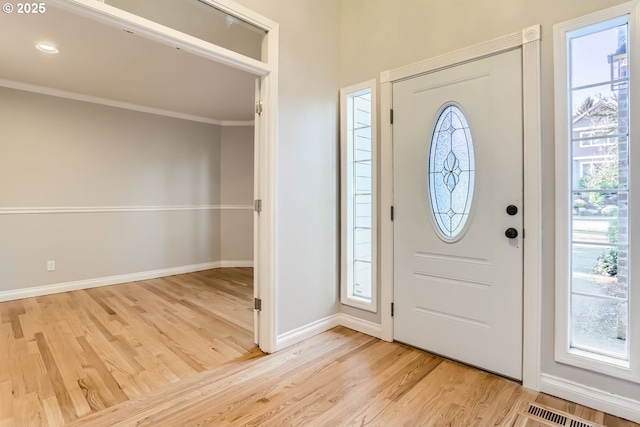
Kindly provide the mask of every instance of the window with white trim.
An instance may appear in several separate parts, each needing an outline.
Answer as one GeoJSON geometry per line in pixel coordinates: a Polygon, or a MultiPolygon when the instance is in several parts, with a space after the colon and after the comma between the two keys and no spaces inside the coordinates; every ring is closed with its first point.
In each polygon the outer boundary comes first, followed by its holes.
{"type": "Polygon", "coordinates": [[[341,263],[341,303],[370,311],[376,311],[376,220],[375,210],[376,202],[376,128],[375,89],[376,81],[373,80],[341,90],[341,246],[342,250],[341,263]]]}
{"type": "Polygon", "coordinates": [[[629,147],[635,131],[629,121],[629,112],[636,100],[632,79],[633,61],[637,61],[633,36],[637,31],[633,24],[639,3],[635,1],[555,26],[556,166],[556,361],[630,380],[640,381],[638,333],[629,333],[637,330],[639,314],[631,302],[636,299],[637,282],[640,278],[632,268],[633,247],[640,247],[640,240],[631,216],[636,195],[631,165],[637,163],[629,147]]]}

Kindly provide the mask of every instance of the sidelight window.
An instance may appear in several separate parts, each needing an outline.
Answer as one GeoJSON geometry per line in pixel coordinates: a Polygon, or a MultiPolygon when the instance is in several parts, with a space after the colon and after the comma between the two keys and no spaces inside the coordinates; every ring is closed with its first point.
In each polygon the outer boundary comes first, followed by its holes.
{"type": "Polygon", "coordinates": [[[341,90],[341,233],[342,249],[341,272],[342,303],[370,311],[376,311],[376,273],[375,262],[376,256],[375,201],[376,184],[375,175],[376,154],[375,137],[375,80],[341,90]]]}
{"type": "Polygon", "coordinates": [[[631,297],[637,298],[632,291],[638,279],[632,270],[632,248],[638,245],[630,214],[635,190],[630,167],[634,162],[629,148],[633,133],[628,116],[632,98],[630,24],[629,13],[606,17],[606,10],[603,15],[594,14],[591,21],[587,18],[556,26],[556,158],[557,202],[556,359],[561,362],[594,370],[627,379],[639,379],[637,345],[631,333],[637,314],[631,311],[631,297]]]}

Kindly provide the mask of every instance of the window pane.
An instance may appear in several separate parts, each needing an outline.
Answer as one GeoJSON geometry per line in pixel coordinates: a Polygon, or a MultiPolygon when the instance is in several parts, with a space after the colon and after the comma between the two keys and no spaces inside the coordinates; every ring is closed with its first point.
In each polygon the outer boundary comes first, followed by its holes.
{"type": "Polygon", "coordinates": [[[449,105],[441,113],[437,121],[431,138],[428,168],[428,184],[431,209],[440,235],[449,239],[455,238],[462,230],[468,218],[472,202],[475,176],[475,163],[473,143],[467,119],[461,109],[454,105],[449,105]]]}
{"type": "Polygon", "coordinates": [[[618,205],[614,204],[607,205],[598,211],[591,209],[586,210],[582,207],[576,209],[576,206],[585,206],[584,199],[574,199],[574,205],[572,221],[572,238],[573,242],[602,244],[606,245],[615,243],[626,244],[627,230],[627,217],[618,215],[619,211],[618,205]]]}
{"type": "Polygon", "coordinates": [[[373,164],[373,126],[374,122],[371,89],[367,88],[344,94],[343,103],[344,112],[342,125],[346,139],[341,143],[346,145],[345,156],[342,160],[342,174],[343,208],[348,219],[342,224],[343,258],[342,262],[343,278],[343,303],[374,311],[374,292],[372,280],[374,273],[372,263],[374,259],[373,248],[374,239],[373,228],[373,193],[375,186],[373,164]]]}
{"type": "Polygon", "coordinates": [[[244,55],[257,60],[262,60],[262,42],[266,35],[265,31],[241,20],[198,0],[104,0],[107,4],[200,39],[244,55]]]}
{"type": "Polygon", "coordinates": [[[610,80],[610,72],[611,66],[608,59],[609,55],[617,51],[620,45],[618,28],[614,28],[591,34],[585,36],[572,38],[570,42],[570,46],[572,58],[571,79],[573,87],[588,85],[610,80]],[[588,69],[590,72],[583,72],[588,69]]]}
{"type": "Polygon", "coordinates": [[[371,297],[371,265],[369,262],[355,261],[354,266],[354,295],[360,297],[370,299],[371,297]]]}
{"type": "Polygon", "coordinates": [[[619,249],[617,247],[613,247],[579,244],[574,244],[572,258],[572,276],[573,284],[572,291],[575,292],[606,296],[625,298],[627,297],[627,285],[619,283],[617,272],[617,261],[619,249]]]}
{"type": "Polygon", "coordinates": [[[355,236],[354,243],[355,249],[355,256],[356,260],[365,261],[371,261],[371,230],[367,228],[357,228],[355,231],[355,236]]]}
{"type": "MultiPolygon", "coordinates": [[[[622,81],[609,81],[604,84],[586,88],[576,87],[571,93],[573,118],[572,129],[587,128],[592,127],[607,130],[612,133],[617,132],[619,120],[618,111],[627,102],[628,83],[625,77],[622,81]]],[[[624,127],[626,130],[626,120],[622,120],[624,127]]]]}
{"type": "Polygon", "coordinates": [[[354,136],[355,150],[355,160],[358,161],[367,160],[371,161],[371,127],[362,128],[355,130],[354,136]]]}
{"type": "Polygon", "coordinates": [[[357,195],[370,195],[372,186],[371,173],[371,161],[370,160],[366,161],[355,161],[355,191],[357,195]]]}
{"type": "MultiPolygon", "coordinates": [[[[620,183],[620,166],[626,169],[626,165],[621,165],[617,152],[617,146],[608,146],[606,147],[596,147],[582,148],[574,150],[576,154],[573,160],[573,178],[572,186],[574,190],[614,190],[626,188],[626,182],[620,183]],[[597,152],[603,154],[592,155],[588,155],[589,151],[597,152]],[[610,153],[615,151],[615,155],[610,153]]],[[[582,197],[589,197],[588,192],[579,196],[582,197]]],[[[609,197],[616,197],[614,192],[606,196],[609,197]]]]}
{"type": "Polygon", "coordinates": [[[358,128],[369,127],[371,124],[371,115],[370,102],[367,98],[362,96],[354,97],[354,119],[355,127],[358,128]]]}
{"type": "Polygon", "coordinates": [[[627,207],[628,191],[621,191],[613,193],[600,191],[593,191],[585,190],[583,191],[574,191],[572,195],[572,210],[574,218],[580,217],[584,220],[591,218],[595,219],[608,220],[608,218],[618,216],[620,211],[626,211],[627,207]]]}
{"type": "Polygon", "coordinates": [[[355,199],[354,220],[354,226],[357,228],[371,228],[372,209],[371,200],[371,195],[369,194],[367,195],[356,195],[354,201],[355,199]]]}
{"type": "Polygon", "coordinates": [[[571,343],[572,347],[607,355],[626,360],[627,356],[627,342],[626,338],[627,322],[627,303],[579,295],[573,295],[571,302],[571,318],[572,326],[571,343]]]}
{"type": "Polygon", "coordinates": [[[571,347],[628,360],[628,226],[628,147],[629,121],[628,117],[627,24],[600,31],[580,31],[581,36],[570,39],[569,67],[571,71],[569,92],[571,111],[570,124],[571,188],[569,195],[572,205],[571,283],[570,290],[571,305],[570,324],[571,347]]]}

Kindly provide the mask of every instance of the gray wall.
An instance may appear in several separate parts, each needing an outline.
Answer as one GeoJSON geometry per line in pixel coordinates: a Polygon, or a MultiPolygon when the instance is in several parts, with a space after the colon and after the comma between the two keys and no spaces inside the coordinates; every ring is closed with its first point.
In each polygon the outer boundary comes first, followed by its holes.
{"type": "Polygon", "coordinates": [[[237,2],[275,21],[280,24],[279,99],[279,136],[277,144],[276,263],[277,333],[281,334],[338,312],[338,223],[338,162],[337,126],[339,79],[338,57],[340,36],[339,19],[339,2],[335,0],[238,0],[237,2]]]}
{"type": "MultiPolygon", "coordinates": [[[[340,83],[343,87],[373,78],[378,78],[381,71],[395,68],[515,32],[532,25],[542,24],[542,52],[543,214],[543,299],[542,368],[543,372],[625,396],[637,398],[640,392],[640,386],[556,363],[553,356],[554,322],[554,237],[554,136],[553,55],[553,25],[571,19],[624,2],[620,0],[482,0],[437,0],[425,1],[403,0],[344,0],[341,5],[340,83]]],[[[343,306],[342,311],[370,320],[379,321],[379,317],[343,306]]]]}
{"type": "MultiPolygon", "coordinates": [[[[224,259],[221,244],[221,211],[216,209],[135,211],[121,212],[7,214],[7,208],[33,208],[124,207],[189,205],[203,207],[221,204],[221,164],[223,143],[219,126],[193,122],[9,89],[0,87],[0,291],[9,290],[217,261],[224,259]],[[56,260],[56,272],[46,272],[46,260],[56,260]]],[[[228,158],[240,165],[247,159],[250,166],[243,171],[252,174],[252,160],[245,154],[240,158],[227,148],[228,158]]],[[[244,260],[252,260],[252,249],[241,248],[237,243],[232,253],[244,260]]],[[[242,195],[250,178],[234,176],[226,182],[242,181],[242,195]]]]}
{"type": "MultiPolygon", "coordinates": [[[[254,196],[253,192],[254,156],[254,127],[222,127],[221,132],[220,198],[220,204],[228,207],[243,206],[252,206],[254,196]]],[[[221,210],[221,256],[223,260],[253,260],[253,209],[237,209],[221,210]]]]}

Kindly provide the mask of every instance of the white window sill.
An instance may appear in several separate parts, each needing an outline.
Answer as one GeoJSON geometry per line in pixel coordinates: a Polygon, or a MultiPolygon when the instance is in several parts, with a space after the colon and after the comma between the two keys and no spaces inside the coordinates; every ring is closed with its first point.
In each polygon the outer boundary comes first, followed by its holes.
{"type": "Polygon", "coordinates": [[[375,302],[370,299],[362,298],[355,296],[349,297],[344,297],[340,300],[342,304],[363,310],[372,312],[377,314],[377,308],[375,302]]]}
{"type": "Polygon", "coordinates": [[[632,370],[629,362],[611,357],[572,348],[565,352],[557,352],[555,358],[558,363],[569,365],[629,381],[632,382],[640,383],[640,374],[636,371],[632,370]]]}

